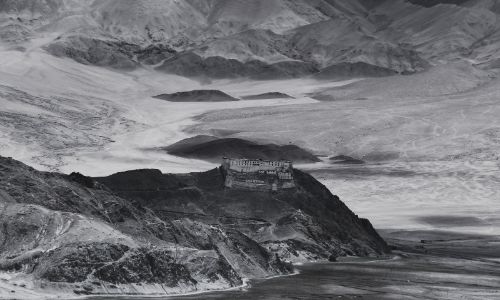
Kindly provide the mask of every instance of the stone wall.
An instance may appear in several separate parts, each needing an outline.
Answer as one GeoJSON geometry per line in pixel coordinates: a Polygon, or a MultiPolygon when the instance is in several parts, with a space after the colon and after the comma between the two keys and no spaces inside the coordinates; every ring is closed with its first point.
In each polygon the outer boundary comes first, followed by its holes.
{"type": "Polygon", "coordinates": [[[224,158],[222,164],[225,175],[225,184],[226,188],[255,190],[266,191],[276,191],[282,189],[287,189],[295,187],[293,176],[293,167],[291,162],[287,161],[270,161],[260,160],[238,159],[224,158]]]}

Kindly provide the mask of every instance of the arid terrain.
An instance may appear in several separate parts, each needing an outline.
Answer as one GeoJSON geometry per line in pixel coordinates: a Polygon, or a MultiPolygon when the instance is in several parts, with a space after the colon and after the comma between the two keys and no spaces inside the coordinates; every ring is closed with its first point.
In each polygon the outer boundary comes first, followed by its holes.
{"type": "MultiPolygon", "coordinates": [[[[499,189],[499,123],[495,116],[499,114],[498,83],[494,80],[485,82],[483,88],[441,96],[418,96],[390,98],[375,91],[368,98],[360,100],[339,99],[313,104],[266,108],[256,108],[244,111],[232,110],[219,111],[205,114],[198,119],[201,123],[190,127],[190,131],[206,134],[217,132],[230,132],[225,137],[278,140],[282,143],[294,142],[324,156],[347,155],[366,161],[364,165],[332,165],[326,158],[324,163],[304,166],[338,194],[350,198],[350,204],[358,208],[361,214],[370,214],[379,228],[390,228],[405,226],[427,226],[432,224],[418,221],[418,216],[441,215],[452,215],[477,217],[475,224],[466,224],[463,229],[473,230],[477,226],[478,232],[498,233],[499,189]]],[[[353,89],[370,84],[362,81],[351,85],[353,89]]],[[[427,93],[434,87],[421,85],[422,93],[427,93]]],[[[413,81],[412,75],[399,79],[413,81]]],[[[338,88],[345,92],[350,86],[338,88]]],[[[460,226],[461,222],[456,223],[451,226],[460,226]]]]}
{"type": "MultiPolygon", "coordinates": [[[[0,0],[0,159],[0,225],[23,230],[0,230],[0,297],[38,298],[25,274],[55,279],[51,267],[67,268],[54,263],[58,257],[79,257],[83,250],[71,244],[80,236],[97,254],[100,264],[112,254],[109,268],[124,267],[118,257],[136,257],[137,277],[112,279],[123,281],[125,291],[158,292],[158,286],[140,288],[129,284],[170,280],[172,294],[232,288],[237,290],[206,295],[214,299],[252,299],[263,293],[265,299],[281,298],[318,299],[333,295],[348,299],[498,299],[500,219],[500,1],[494,0],[407,1],[403,0],[251,0],[175,1],[165,0],[0,0]],[[266,276],[289,274],[278,265],[265,265],[274,259],[261,251],[274,229],[295,239],[311,228],[322,261],[333,248],[343,255],[375,256],[376,251],[344,252],[355,243],[321,245],[325,236],[335,235],[335,230],[317,230],[316,224],[302,215],[301,203],[293,203],[289,216],[264,216],[249,208],[242,211],[255,218],[237,230],[261,244],[217,231],[205,213],[224,208],[240,218],[237,201],[248,198],[207,192],[197,175],[182,175],[165,191],[154,185],[167,174],[213,171],[219,164],[218,157],[228,153],[235,156],[256,155],[274,159],[289,158],[296,160],[295,168],[319,181],[360,218],[367,218],[394,251],[376,258],[339,258],[337,263],[301,265],[299,275],[262,280],[266,276]],[[175,278],[141,274],[142,259],[172,252],[173,238],[196,230],[198,221],[208,237],[226,244],[187,239],[182,244],[185,256],[162,262],[163,270],[178,270],[181,275],[175,278]],[[99,180],[126,170],[127,184],[145,184],[134,191],[123,192],[123,186],[111,180],[104,187],[89,185],[89,175],[99,180]],[[248,252],[238,253],[240,238],[253,259],[260,260],[249,273],[242,267],[225,265],[222,257],[239,262],[248,252]],[[175,219],[183,229],[173,234],[159,234],[154,227],[175,219]],[[209,268],[219,278],[199,287],[190,279],[213,280],[201,266],[205,259],[221,268],[209,268]],[[190,216],[152,213],[162,201],[190,216]],[[116,225],[124,206],[135,216],[122,216],[125,223],[116,225]],[[270,227],[255,236],[254,225],[270,227]],[[13,284],[15,278],[23,278],[23,286],[13,284]],[[201,256],[191,255],[193,249],[203,251],[201,256]],[[217,206],[206,205],[211,198],[217,206]]],[[[339,225],[341,231],[349,232],[349,222],[339,225]]],[[[315,262],[315,254],[299,258],[315,262]]],[[[72,287],[59,292],[73,296],[72,287]]],[[[328,218],[321,218],[319,227],[326,226],[328,218]]],[[[256,204],[269,199],[258,195],[256,204]]]]}
{"type": "MultiPolygon", "coordinates": [[[[432,230],[426,231],[403,231],[382,231],[383,237],[396,248],[391,256],[376,259],[368,258],[342,258],[336,263],[315,263],[296,266],[297,274],[264,280],[251,280],[248,286],[229,291],[175,297],[171,299],[187,300],[196,299],[215,299],[219,300],[234,299],[244,300],[257,299],[309,299],[313,300],[328,299],[363,299],[378,300],[401,299],[409,300],[424,299],[496,299],[500,296],[499,275],[499,237],[463,234],[432,230]]],[[[129,299],[142,300],[147,298],[129,297],[129,299]]],[[[92,299],[110,299],[97,297],[92,299]]],[[[114,300],[124,298],[110,298],[114,300]]]]}

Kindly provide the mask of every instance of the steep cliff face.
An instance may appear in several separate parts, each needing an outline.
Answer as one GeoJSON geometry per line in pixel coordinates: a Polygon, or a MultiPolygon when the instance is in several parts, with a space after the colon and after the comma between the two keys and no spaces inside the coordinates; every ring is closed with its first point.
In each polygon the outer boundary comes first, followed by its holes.
{"type": "MultiPolygon", "coordinates": [[[[330,256],[348,255],[375,255],[384,253],[387,249],[385,242],[380,238],[367,220],[361,219],[351,212],[339,198],[331,194],[329,190],[309,175],[299,170],[294,170],[296,189],[282,190],[274,193],[225,189],[223,173],[219,168],[208,172],[179,175],[167,174],[146,170],[120,173],[104,178],[98,178],[97,181],[108,187],[123,198],[128,199],[170,218],[177,218],[184,216],[204,222],[220,224],[226,228],[236,229],[280,255],[286,250],[294,253],[301,250],[308,259],[326,258],[330,256]]],[[[294,262],[305,258],[297,254],[291,256],[287,254],[285,258],[294,262]]]]}
{"type": "Polygon", "coordinates": [[[223,174],[217,169],[203,173],[181,174],[164,174],[156,170],[139,170],[121,173],[103,178],[90,178],[76,173],[69,175],[40,172],[12,159],[0,158],[0,273],[9,271],[10,283],[24,286],[24,290],[40,293],[113,294],[168,294],[234,287],[242,284],[244,278],[259,278],[292,272],[286,261],[302,261],[333,258],[342,255],[378,255],[387,251],[387,246],[367,221],[357,217],[335,196],[308,174],[295,170],[298,189],[274,194],[223,189],[223,174]]]}

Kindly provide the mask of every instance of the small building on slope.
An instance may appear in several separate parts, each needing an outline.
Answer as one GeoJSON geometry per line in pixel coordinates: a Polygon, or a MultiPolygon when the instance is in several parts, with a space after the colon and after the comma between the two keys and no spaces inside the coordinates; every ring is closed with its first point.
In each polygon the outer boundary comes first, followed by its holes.
{"type": "Polygon", "coordinates": [[[295,188],[292,162],[288,161],[270,161],[264,160],[242,159],[223,158],[222,166],[225,174],[225,187],[233,189],[242,189],[264,191],[278,191],[278,190],[295,188]]]}

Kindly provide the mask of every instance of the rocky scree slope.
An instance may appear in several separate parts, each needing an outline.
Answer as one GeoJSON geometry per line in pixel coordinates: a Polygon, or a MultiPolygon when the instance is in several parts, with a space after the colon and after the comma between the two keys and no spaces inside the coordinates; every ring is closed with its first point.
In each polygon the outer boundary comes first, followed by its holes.
{"type": "Polygon", "coordinates": [[[243,278],[259,278],[292,272],[286,261],[299,261],[334,258],[340,255],[379,255],[387,251],[387,246],[367,220],[358,218],[335,196],[310,176],[297,170],[297,190],[274,194],[224,190],[222,174],[219,169],[202,173],[182,174],[163,174],[157,170],[139,170],[120,173],[104,178],[90,178],[77,173],[66,175],[55,173],[40,172],[12,159],[1,157],[0,165],[0,273],[10,273],[10,282],[27,289],[54,293],[99,294],[170,294],[233,287],[242,284],[243,278]]]}
{"type": "Polygon", "coordinates": [[[430,66],[458,60],[467,61],[485,68],[499,68],[499,7],[495,0],[446,1],[410,1],[402,0],[386,1],[364,0],[343,1],[337,0],[273,0],[237,1],[218,0],[210,1],[115,0],[93,1],[55,0],[11,1],[5,0],[0,3],[0,38],[8,45],[22,50],[31,40],[42,37],[47,40],[40,47],[57,56],[69,57],[82,63],[124,69],[133,69],[143,65],[150,65],[161,71],[192,77],[232,78],[236,76],[261,79],[298,77],[316,73],[324,69],[323,78],[351,76],[386,76],[395,73],[412,73],[424,70],[430,66]]]}

